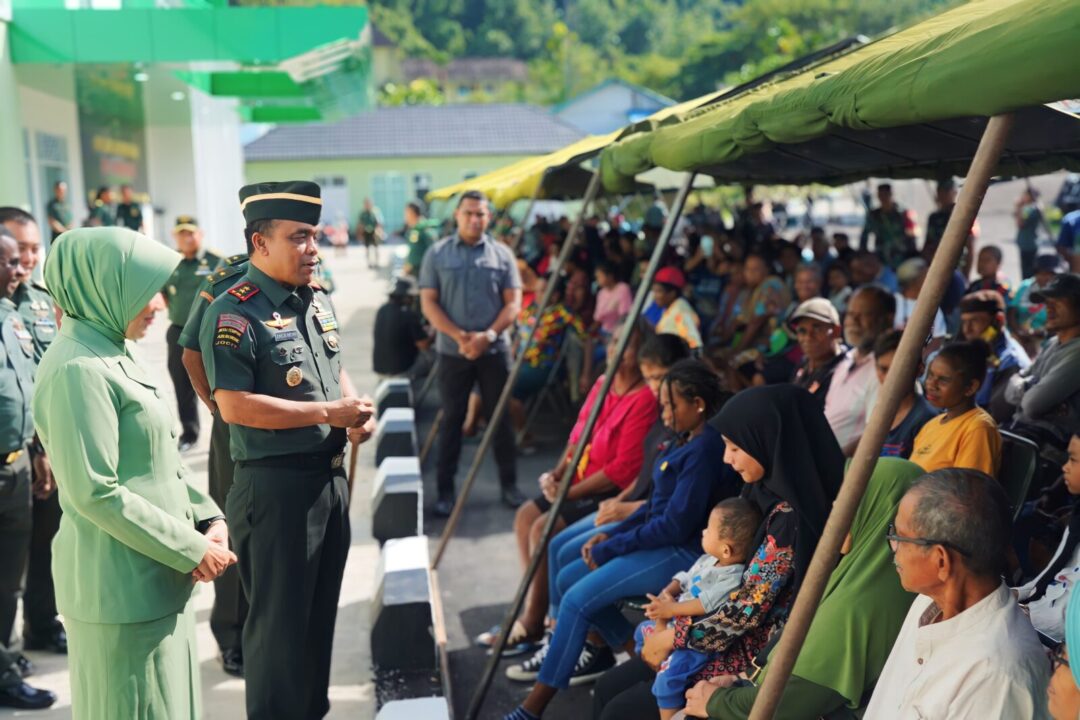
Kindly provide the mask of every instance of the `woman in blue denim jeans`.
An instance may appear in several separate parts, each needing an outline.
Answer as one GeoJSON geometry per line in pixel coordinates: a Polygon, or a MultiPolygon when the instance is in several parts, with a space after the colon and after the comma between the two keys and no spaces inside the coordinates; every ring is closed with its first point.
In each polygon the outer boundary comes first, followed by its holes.
{"type": "Polygon", "coordinates": [[[689,568],[701,553],[700,531],[715,500],[737,494],[741,485],[733,475],[725,472],[722,460],[724,448],[720,434],[706,423],[721,407],[726,397],[715,374],[699,360],[684,360],[674,365],[666,376],[660,395],[665,421],[680,438],[657,458],[653,476],[654,488],[648,503],[606,533],[597,533],[582,545],[582,558],[560,569],[551,601],[555,611],[556,625],[549,643],[526,664],[509,668],[508,677],[524,679],[538,665],[537,682],[523,704],[506,716],[506,720],[528,720],[538,718],[558,690],[568,688],[575,676],[593,675],[614,664],[611,648],[627,646],[632,640],[633,626],[624,618],[617,604],[622,598],[652,592],[665,585],[673,574],[689,568]],[[603,650],[585,645],[590,627],[596,630],[608,645],[603,650]]]}

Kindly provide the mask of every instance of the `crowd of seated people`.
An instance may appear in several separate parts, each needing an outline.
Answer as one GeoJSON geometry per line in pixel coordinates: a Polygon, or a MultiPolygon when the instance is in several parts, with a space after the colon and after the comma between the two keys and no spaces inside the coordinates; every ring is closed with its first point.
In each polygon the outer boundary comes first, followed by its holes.
{"type": "MultiPolygon", "coordinates": [[[[704,205],[687,212],[653,277],[641,318],[627,317],[664,219],[655,203],[640,231],[619,217],[590,219],[577,237],[568,237],[569,222],[542,220],[525,233],[522,276],[527,285],[520,329],[540,322],[514,397],[527,402],[560,345],[569,347],[560,383],[585,403],[554,468],[540,476],[537,497],[519,508],[514,525],[523,566],[536,549],[560,479],[579,440],[587,444],[543,562],[509,637],[506,676],[532,686],[520,707],[499,709],[511,720],[539,718],[560,689],[592,682],[595,718],[747,717],[851,457],[864,433],[919,297],[956,193],[944,186],[921,248],[918,222],[883,189],[856,248],[845,235],[816,227],[785,240],[769,216],[767,203],[753,203],[730,224],[704,205]],[[616,376],[592,436],[580,437],[605,372],[616,376]],[[554,305],[537,318],[536,306],[547,283],[555,283],[554,305]],[[623,604],[630,596],[646,596],[643,618],[623,604]],[[626,353],[613,355],[622,328],[632,329],[626,353]],[[555,257],[570,242],[568,262],[558,268],[555,257]]],[[[1072,512],[1080,484],[1080,275],[1067,273],[1057,253],[1035,252],[1028,277],[1006,277],[1001,248],[987,243],[977,250],[973,231],[923,348],[922,364],[891,422],[879,460],[780,705],[777,718],[912,717],[1075,718],[1080,707],[1080,675],[1067,661],[1080,647],[1080,600],[1070,602],[1072,584],[1080,573],[1080,513],[1072,512]],[[1023,438],[1037,449],[1034,475],[1017,484],[1009,458],[1023,438]]],[[[495,627],[476,640],[489,647],[498,635],[495,627]]]]}

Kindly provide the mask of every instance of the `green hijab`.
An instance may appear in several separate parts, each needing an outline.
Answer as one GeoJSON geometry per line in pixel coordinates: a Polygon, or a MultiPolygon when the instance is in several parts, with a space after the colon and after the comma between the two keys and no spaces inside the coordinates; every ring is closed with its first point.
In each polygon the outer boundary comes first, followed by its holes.
{"type": "Polygon", "coordinates": [[[118,227],[77,228],[64,233],[52,244],[44,269],[46,285],[64,314],[91,326],[114,342],[123,344],[127,326],[162,288],[181,260],[178,253],[134,231],[118,227]]]}
{"type": "Polygon", "coordinates": [[[794,675],[835,691],[846,699],[851,709],[858,706],[865,691],[875,683],[887,659],[914,597],[902,588],[894,566],[894,558],[885,537],[888,525],[894,520],[899,502],[914,480],[925,473],[918,465],[900,458],[879,458],[851,528],[852,547],[830,576],[821,602],[793,670],[794,675]]]}

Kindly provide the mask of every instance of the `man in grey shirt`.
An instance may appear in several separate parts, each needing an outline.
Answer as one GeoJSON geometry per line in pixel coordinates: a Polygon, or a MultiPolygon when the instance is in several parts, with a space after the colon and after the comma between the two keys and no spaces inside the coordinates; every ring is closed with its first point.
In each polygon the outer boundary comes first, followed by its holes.
{"type": "Polygon", "coordinates": [[[1046,331],[1055,335],[1046,345],[1030,367],[1012,376],[1006,391],[1006,399],[1018,407],[1012,429],[1023,430],[1024,426],[1035,426],[1067,443],[1070,432],[1080,426],[1080,274],[1062,274],[1053,279],[1046,288],[1032,293],[1031,301],[1045,303],[1047,312],[1046,331]]]}
{"type": "MultiPolygon", "coordinates": [[[[419,279],[422,313],[438,332],[436,341],[438,382],[444,414],[437,443],[437,500],[433,512],[441,517],[449,516],[454,500],[454,479],[461,451],[462,427],[467,410],[469,392],[478,385],[486,417],[490,418],[509,373],[510,343],[508,332],[519,314],[521,303],[521,283],[513,252],[486,233],[491,216],[487,197],[478,191],[468,191],[461,196],[455,214],[458,232],[437,242],[423,257],[419,279]]],[[[502,503],[514,509],[525,500],[516,487],[515,441],[509,421],[504,417],[495,431],[494,452],[500,478],[502,503]]]]}

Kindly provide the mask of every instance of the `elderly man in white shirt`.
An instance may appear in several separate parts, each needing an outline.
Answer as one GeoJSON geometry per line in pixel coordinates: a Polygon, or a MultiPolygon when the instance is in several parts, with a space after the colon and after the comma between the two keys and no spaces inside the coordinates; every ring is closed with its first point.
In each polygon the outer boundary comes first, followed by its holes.
{"type": "Polygon", "coordinates": [[[863,432],[878,391],[879,383],[874,365],[872,350],[876,338],[892,327],[895,310],[895,298],[890,292],[878,285],[866,285],[859,288],[850,298],[843,322],[844,339],[852,348],[836,367],[825,400],[825,416],[846,456],[851,456],[863,432]]]}
{"type": "Polygon", "coordinates": [[[1010,516],[1007,499],[1000,485],[986,474],[968,469],[939,470],[917,480],[902,500],[888,535],[903,588],[918,593],[879,679],[863,720],[946,720],[1047,719],[1046,688],[1051,672],[1046,650],[1000,575],[1009,540],[1010,516]]]}

